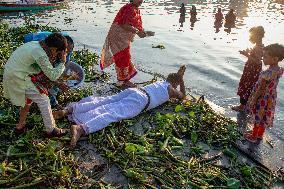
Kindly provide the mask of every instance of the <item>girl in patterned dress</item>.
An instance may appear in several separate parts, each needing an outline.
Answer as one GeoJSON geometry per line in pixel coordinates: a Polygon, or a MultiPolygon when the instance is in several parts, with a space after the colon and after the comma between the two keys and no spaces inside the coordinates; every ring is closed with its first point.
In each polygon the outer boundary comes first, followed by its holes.
{"type": "Polygon", "coordinates": [[[276,104],[277,94],[277,87],[280,77],[283,75],[284,69],[277,64],[284,59],[284,46],[277,44],[273,44],[264,48],[264,55],[263,60],[265,65],[269,66],[267,70],[262,71],[257,82],[249,99],[247,108],[251,116],[254,126],[252,132],[245,133],[245,138],[251,142],[256,142],[256,139],[262,139],[264,132],[266,127],[273,127],[273,121],[276,104]]]}
{"type": "Polygon", "coordinates": [[[255,84],[258,80],[259,75],[262,70],[262,64],[263,48],[262,39],[264,36],[264,28],[261,26],[256,26],[258,27],[254,27],[249,30],[250,36],[250,42],[251,42],[256,45],[251,50],[247,49],[247,50],[240,51],[240,55],[241,54],[245,56],[249,58],[248,59],[244,67],[243,73],[240,80],[237,94],[240,98],[240,105],[232,107],[233,110],[238,111],[244,111],[246,106],[247,101],[255,84]]]}

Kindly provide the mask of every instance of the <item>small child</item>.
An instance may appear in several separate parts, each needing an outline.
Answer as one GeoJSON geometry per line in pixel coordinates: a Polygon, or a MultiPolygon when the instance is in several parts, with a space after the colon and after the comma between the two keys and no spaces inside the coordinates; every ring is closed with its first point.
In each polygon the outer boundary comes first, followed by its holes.
{"type": "Polygon", "coordinates": [[[277,44],[272,44],[264,48],[264,56],[263,58],[264,64],[269,66],[267,70],[262,71],[257,82],[249,99],[247,108],[251,116],[254,126],[252,132],[245,133],[245,137],[248,141],[252,142],[256,142],[256,139],[262,139],[264,132],[266,127],[273,127],[273,121],[276,103],[277,95],[277,86],[280,78],[283,74],[284,70],[283,68],[279,67],[278,63],[284,59],[284,46],[277,44]]]}
{"type": "Polygon", "coordinates": [[[248,99],[255,84],[258,80],[259,75],[262,70],[262,64],[263,48],[262,39],[264,36],[264,29],[261,25],[256,27],[252,27],[249,31],[250,35],[250,39],[249,39],[251,43],[255,44],[255,45],[252,50],[246,49],[248,50],[239,51],[239,53],[245,56],[249,58],[248,59],[244,67],[243,73],[240,80],[237,95],[240,96],[240,105],[232,107],[233,110],[238,111],[244,111],[248,99]]]}

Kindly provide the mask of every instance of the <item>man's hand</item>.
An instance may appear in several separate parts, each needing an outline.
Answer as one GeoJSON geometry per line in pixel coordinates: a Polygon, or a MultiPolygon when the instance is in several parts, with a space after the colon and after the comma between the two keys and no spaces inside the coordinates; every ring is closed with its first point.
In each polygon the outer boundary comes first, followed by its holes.
{"type": "Polygon", "coordinates": [[[185,65],[182,65],[179,69],[177,73],[179,76],[183,78],[186,68],[185,65]]]}

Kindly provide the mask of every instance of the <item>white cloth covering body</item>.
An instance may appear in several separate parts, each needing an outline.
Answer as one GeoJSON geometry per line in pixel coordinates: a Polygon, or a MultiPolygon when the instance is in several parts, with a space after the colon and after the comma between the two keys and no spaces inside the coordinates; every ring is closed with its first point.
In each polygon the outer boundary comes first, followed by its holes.
{"type": "MultiPolygon", "coordinates": [[[[148,102],[148,98],[146,94],[140,90],[136,88],[129,88],[117,94],[111,96],[101,97],[97,97],[93,96],[87,97],[76,103],[71,104],[66,108],[72,111],[68,116],[69,120],[74,122],[78,125],[81,125],[86,133],[87,134],[93,133],[104,128],[110,124],[110,123],[132,118],[136,116],[143,111],[148,102]]],[[[169,83],[165,81],[161,82],[156,82],[152,84],[148,85],[142,88],[150,95],[150,103],[147,110],[149,110],[158,106],[169,100],[168,89],[169,83]]]]}

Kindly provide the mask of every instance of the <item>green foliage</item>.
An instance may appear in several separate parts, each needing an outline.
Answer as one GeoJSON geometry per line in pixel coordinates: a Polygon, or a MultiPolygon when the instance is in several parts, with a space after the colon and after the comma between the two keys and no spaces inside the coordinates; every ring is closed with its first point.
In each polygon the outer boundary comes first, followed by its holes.
{"type": "Polygon", "coordinates": [[[230,189],[238,189],[240,186],[240,181],[234,178],[231,178],[227,180],[227,187],[230,189]]]}

